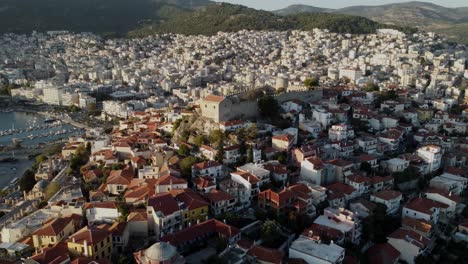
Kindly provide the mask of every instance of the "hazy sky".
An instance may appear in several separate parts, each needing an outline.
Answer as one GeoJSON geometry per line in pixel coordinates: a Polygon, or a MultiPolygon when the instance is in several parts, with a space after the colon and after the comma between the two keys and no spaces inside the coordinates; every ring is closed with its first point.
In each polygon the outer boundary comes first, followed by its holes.
{"type": "MultiPolygon", "coordinates": [[[[380,5],[384,4],[395,3],[407,2],[409,1],[389,0],[214,0],[217,1],[228,2],[247,6],[252,7],[257,9],[274,10],[280,9],[292,4],[304,4],[319,7],[334,8],[338,8],[357,5],[380,5]]],[[[431,2],[442,6],[451,7],[459,7],[468,6],[468,0],[428,0],[427,2],[431,2]]]]}

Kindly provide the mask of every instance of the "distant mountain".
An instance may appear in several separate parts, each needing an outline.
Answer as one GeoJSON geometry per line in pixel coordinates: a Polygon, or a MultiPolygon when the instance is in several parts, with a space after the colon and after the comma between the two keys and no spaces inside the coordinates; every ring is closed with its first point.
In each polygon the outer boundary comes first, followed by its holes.
{"type": "Polygon", "coordinates": [[[363,17],[340,14],[322,13],[302,13],[293,15],[281,16],[267,11],[257,10],[243,6],[224,3],[217,3],[189,12],[185,12],[170,17],[162,22],[154,23],[150,23],[143,27],[131,32],[130,36],[144,36],[149,34],[170,32],[184,34],[192,34],[213,35],[220,31],[236,31],[245,29],[250,30],[311,30],[315,28],[327,29],[333,32],[344,33],[373,33],[377,28],[388,27],[388,25],[384,25],[363,17]]]}
{"type": "MultiPolygon", "coordinates": [[[[400,3],[377,6],[353,6],[340,9],[327,9],[323,11],[338,14],[346,14],[365,17],[382,23],[389,24],[416,27],[426,30],[435,31],[440,33],[444,33],[452,39],[466,42],[468,27],[465,26],[468,21],[468,7],[456,8],[447,8],[430,3],[420,2],[407,2],[405,3],[400,3]]],[[[273,12],[279,14],[294,14],[316,9],[316,7],[306,6],[299,7],[291,6],[284,9],[273,12]]]]}
{"type": "Polygon", "coordinates": [[[298,5],[291,5],[285,8],[280,10],[274,11],[275,14],[282,15],[292,15],[302,13],[314,13],[325,12],[329,10],[331,9],[328,9],[311,6],[305,5],[296,4],[298,5]]]}

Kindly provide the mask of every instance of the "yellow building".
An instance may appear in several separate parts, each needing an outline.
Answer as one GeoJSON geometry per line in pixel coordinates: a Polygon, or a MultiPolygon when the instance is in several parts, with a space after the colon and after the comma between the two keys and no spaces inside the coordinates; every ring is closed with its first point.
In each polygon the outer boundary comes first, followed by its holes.
{"type": "Polygon", "coordinates": [[[172,195],[176,198],[177,201],[181,202],[185,205],[185,209],[182,214],[183,222],[187,227],[189,223],[192,224],[197,224],[195,223],[206,221],[207,219],[209,208],[209,203],[200,195],[196,192],[192,190],[188,189],[178,190],[171,191],[172,195]]]}
{"type": "Polygon", "coordinates": [[[55,245],[63,240],[67,238],[71,235],[76,231],[77,222],[81,222],[81,216],[77,215],[73,215],[63,218],[56,218],[49,221],[45,223],[43,227],[32,234],[33,244],[35,248],[41,248],[50,246],[55,245]]]}
{"type": "Polygon", "coordinates": [[[417,112],[419,121],[428,121],[432,119],[434,115],[434,111],[431,109],[421,109],[421,108],[416,110],[417,112]]]}
{"type": "Polygon", "coordinates": [[[112,238],[111,234],[108,230],[95,227],[86,226],[74,234],[68,239],[67,246],[69,251],[71,255],[75,257],[80,256],[89,257],[95,259],[110,259],[112,251],[112,238]]]}

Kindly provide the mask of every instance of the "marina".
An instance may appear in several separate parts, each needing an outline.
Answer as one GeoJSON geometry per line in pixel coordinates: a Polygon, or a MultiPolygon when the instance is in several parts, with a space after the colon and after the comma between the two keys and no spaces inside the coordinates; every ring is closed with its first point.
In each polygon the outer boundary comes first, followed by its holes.
{"type": "Polygon", "coordinates": [[[32,113],[7,111],[9,110],[4,110],[0,112],[0,145],[5,146],[13,145],[15,146],[20,145],[24,147],[28,147],[59,140],[78,135],[82,133],[82,129],[69,124],[55,118],[32,113]]]}
{"type": "Polygon", "coordinates": [[[28,156],[40,153],[43,148],[49,144],[54,143],[67,141],[69,137],[81,135],[84,129],[69,124],[54,116],[49,116],[45,114],[31,113],[22,111],[4,110],[0,110],[0,157],[6,161],[0,163],[0,190],[14,186],[18,180],[28,168],[32,167],[33,161],[28,156]]]}

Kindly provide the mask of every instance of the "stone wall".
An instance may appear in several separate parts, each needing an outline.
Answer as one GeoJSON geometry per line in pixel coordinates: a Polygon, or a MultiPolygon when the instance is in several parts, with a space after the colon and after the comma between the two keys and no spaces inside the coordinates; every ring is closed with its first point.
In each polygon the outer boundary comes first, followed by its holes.
{"type": "MultiPolygon", "coordinates": [[[[235,96],[230,96],[225,98],[222,102],[217,103],[211,102],[204,102],[200,105],[203,118],[204,117],[209,118],[217,122],[229,121],[239,119],[253,119],[257,117],[259,113],[257,100],[242,100],[235,96]]],[[[277,101],[280,104],[284,102],[296,99],[306,102],[316,101],[321,99],[323,95],[323,90],[312,90],[310,91],[296,91],[279,94],[274,96],[277,101]]]]}

